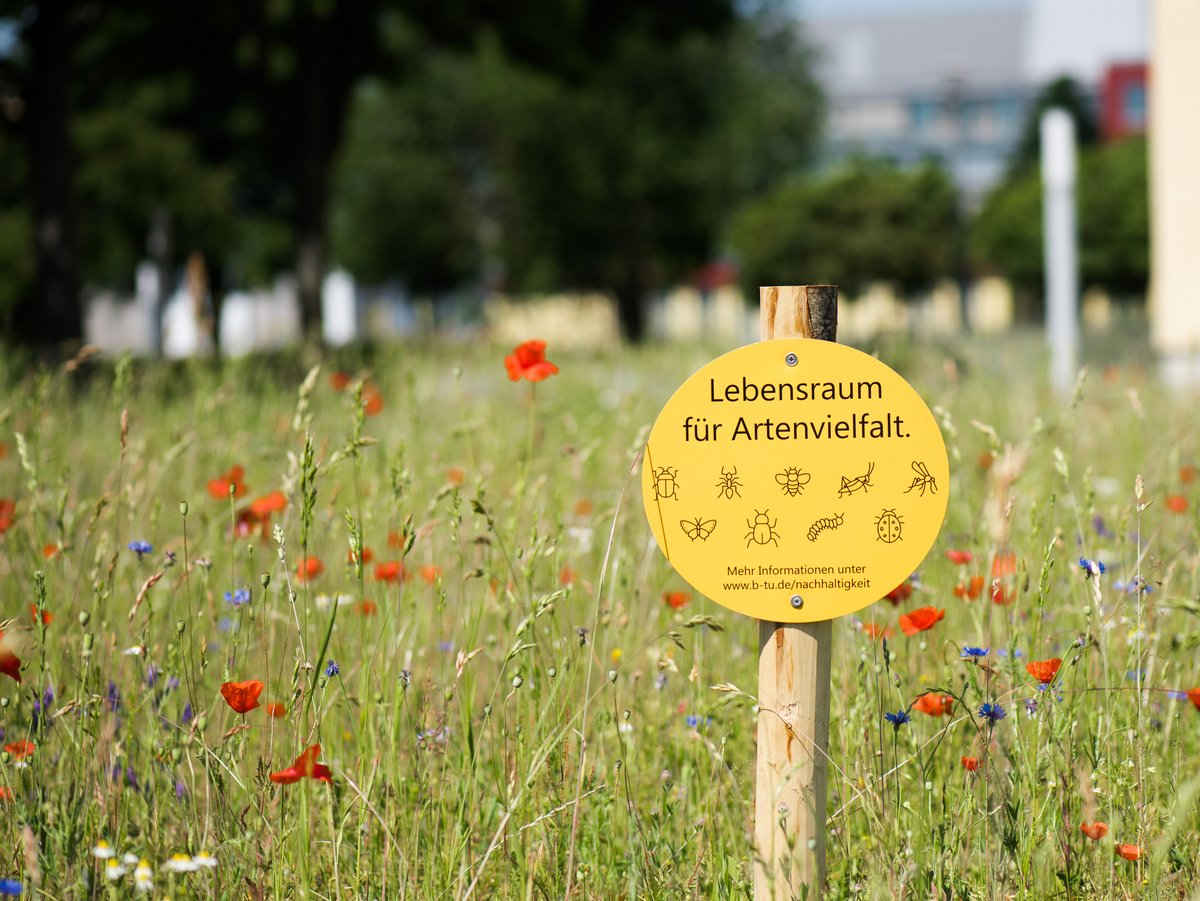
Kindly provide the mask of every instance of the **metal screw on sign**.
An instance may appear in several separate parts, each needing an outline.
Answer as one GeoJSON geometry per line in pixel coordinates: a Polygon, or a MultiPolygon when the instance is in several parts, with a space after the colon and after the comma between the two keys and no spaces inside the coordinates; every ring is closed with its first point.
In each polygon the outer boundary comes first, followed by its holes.
{"type": "Polygon", "coordinates": [[[803,598],[799,595],[793,595],[790,600],[791,604],[793,608],[800,609],[803,605],[803,598]]]}
{"type": "Polygon", "coordinates": [[[789,352],[785,357],[785,362],[787,366],[792,367],[796,366],[798,362],[798,358],[796,354],[789,352]]]}

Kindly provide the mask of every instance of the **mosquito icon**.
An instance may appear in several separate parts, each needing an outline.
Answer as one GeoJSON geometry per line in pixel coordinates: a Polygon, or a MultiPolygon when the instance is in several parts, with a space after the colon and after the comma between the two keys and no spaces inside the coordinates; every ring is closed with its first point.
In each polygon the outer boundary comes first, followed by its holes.
{"type": "Polygon", "coordinates": [[[924,496],[927,487],[933,493],[937,493],[937,487],[936,480],[930,473],[927,466],[923,462],[917,461],[912,461],[911,468],[918,474],[913,480],[910,486],[904,493],[908,493],[915,489],[920,488],[920,496],[924,496]]]}

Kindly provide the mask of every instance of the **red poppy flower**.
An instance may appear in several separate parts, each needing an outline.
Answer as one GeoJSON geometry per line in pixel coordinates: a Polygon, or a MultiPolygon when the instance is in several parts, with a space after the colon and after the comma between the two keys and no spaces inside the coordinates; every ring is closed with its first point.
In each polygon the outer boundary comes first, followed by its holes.
{"type": "Polygon", "coordinates": [[[368,599],[364,599],[358,603],[358,610],[361,615],[366,616],[374,615],[377,611],[377,604],[372,600],[368,599]]]}
{"type": "Polygon", "coordinates": [[[1116,854],[1125,859],[1132,861],[1140,859],[1143,853],[1140,846],[1133,844],[1116,844],[1114,848],[1116,854]]]}
{"type": "Polygon", "coordinates": [[[574,508],[574,514],[578,516],[589,516],[594,510],[594,505],[590,500],[582,499],[575,503],[574,508]]]}
{"type": "Polygon", "coordinates": [[[45,610],[41,611],[40,618],[36,604],[31,603],[29,606],[31,617],[36,625],[40,620],[43,625],[48,625],[53,621],[54,615],[49,611],[45,610]]]}
{"type": "Polygon", "coordinates": [[[0,498],[0,534],[2,534],[12,526],[15,520],[15,502],[9,499],[0,498]]]}
{"type": "Polygon", "coordinates": [[[217,500],[225,500],[229,498],[231,491],[235,498],[241,498],[246,492],[246,487],[243,482],[244,470],[241,466],[235,465],[222,475],[207,482],[207,489],[210,496],[217,500]]]}
{"type": "Polygon", "coordinates": [[[12,800],[12,793],[8,788],[4,786],[0,786],[0,802],[7,802],[12,800]]]}
{"type": "Polygon", "coordinates": [[[309,747],[298,756],[288,768],[269,775],[270,780],[279,784],[292,784],[305,777],[317,779],[332,785],[331,772],[327,765],[317,763],[317,758],[320,754],[320,744],[309,747]]]}
{"type": "Polygon", "coordinates": [[[913,594],[914,590],[910,582],[906,580],[885,595],[885,598],[896,605],[910,598],[913,594]]]}
{"type": "Polygon", "coordinates": [[[663,602],[672,609],[680,609],[688,604],[693,599],[690,593],[682,591],[675,591],[673,592],[663,592],[663,602]]]}
{"type": "Polygon", "coordinates": [[[0,672],[8,676],[18,683],[21,683],[21,662],[11,647],[9,639],[4,638],[4,633],[0,630],[0,672]]]}
{"type": "Polygon", "coordinates": [[[980,762],[977,757],[963,756],[960,759],[963,767],[970,772],[974,772],[978,770],[980,762]]]}
{"type": "Polygon", "coordinates": [[[351,383],[352,379],[350,375],[343,371],[336,371],[330,374],[330,385],[336,391],[343,391],[351,383]]]}
{"type": "Polygon", "coordinates": [[[994,579],[992,584],[991,593],[991,597],[994,604],[999,605],[1005,605],[1010,604],[1013,598],[1012,593],[1003,583],[1002,579],[994,579]]]}
{"type": "Polygon", "coordinates": [[[1080,829],[1086,836],[1094,841],[1098,841],[1108,833],[1108,825],[1102,822],[1095,822],[1090,824],[1086,823],[1080,823],[1080,829]]]}
{"type": "Polygon", "coordinates": [[[22,739],[6,744],[4,748],[15,760],[20,761],[32,755],[36,749],[36,745],[30,741],[22,739]]]}
{"type": "Polygon", "coordinates": [[[1180,467],[1179,474],[1179,479],[1182,484],[1190,484],[1196,480],[1197,476],[1197,467],[1190,464],[1186,464],[1180,467]]]}
{"type": "MultiPolygon", "coordinates": [[[[364,547],[362,550],[362,562],[365,564],[371,563],[374,558],[373,552],[370,548],[364,547]]],[[[348,550],[348,563],[352,565],[356,562],[356,556],[353,548],[348,550]]]]}
{"type": "Polygon", "coordinates": [[[364,407],[365,416],[372,417],[379,414],[384,409],[384,401],[382,396],[378,389],[369,383],[363,386],[362,396],[362,400],[364,407]]]}
{"type": "Polygon", "coordinates": [[[945,553],[946,557],[953,563],[957,565],[965,565],[973,561],[973,556],[972,552],[964,550],[947,550],[945,553]]]}
{"type": "Polygon", "coordinates": [[[912,705],[914,709],[931,716],[941,716],[951,713],[955,704],[955,700],[952,696],[939,694],[927,693],[918,698],[912,705]]]}
{"type": "Polygon", "coordinates": [[[441,577],[443,573],[442,568],[434,565],[423,565],[419,571],[420,576],[422,580],[431,585],[435,584],[441,577]]]}
{"type": "Polygon", "coordinates": [[[974,576],[966,583],[959,582],[953,590],[954,596],[967,600],[975,600],[981,594],[985,579],[981,576],[974,576]]]}
{"type": "Polygon", "coordinates": [[[251,502],[247,510],[260,520],[269,517],[272,513],[281,512],[287,507],[287,497],[282,491],[276,490],[251,502]]]}
{"type": "Polygon", "coordinates": [[[524,378],[532,382],[538,382],[560,371],[556,365],[545,359],[546,342],[541,340],[531,340],[518,345],[511,354],[505,357],[504,363],[510,380],[517,381],[524,378]]]}
{"type": "Polygon", "coordinates": [[[1200,688],[1194,688],[1186,691],[1186,695],[1196,708],[1200,710],[1200,688]]]}
{"type": "Polygon", "coordinates": [[[296,578],[300,581],[304,581],[314,578],[319,575],[324,569],[322,561],[317,556],[309,556],[300,560],[297,566],[296,578]]]}
{"type": "Polygon", "coordinates": [[[269,702],[265,708],[267,715],[273,718],[280,718],[286,716],[287,710],[286,706],[279,702],[269,702]]]}
{"type": "Polygon", "coordinates": [[[990,469],[994,462],[995,458],[993,454],[988,451],[984,451],[977,457],[977,466],[982,470],[986,471],[990,469]]]}
{"type": "Polygon", "coordinates": [[[1165,501],[1166,506],[1169,511],[1177,514],[1181,514],[1186,512],[1188,508],[1188,501],[1184,496],[1176,494],[1168,496],[1165,501]]]}
{"type": "Polygon", "coordinates": [[[993,561],[992,568],[992,574],[993,578],[1000,578],[1015,574],[1017,566],[1017,559],[1015,554],[1011,552],[1001,552],[996,555],[993,561]]]}
{"type": "Polygon", "coordinates": [[[456,486],[460,486],[464,484],[466,475],[466,471],[460,467],[450,467],[447,471],[447,479],[449,483],[456,486]]]}
{"type": "Polygon", "coordinates": [[[376,565],[374,569],[374,576],[376,580],[389,583],[394,583],[407,580],[409,575],[402,563],[398,561],[393,561],[389,562],[382,562],[376,565]]]}
{"type": "Polygon", "coordinates": [[[264,686],[262,682],[257,680],[251,680],[240,682],[226,682],[221,685],[220,693],[230,707],[239,714],[244,714],[259,706],[259,698],[264,686]]]}
{"type": "Polygon", "coordinates": [[[899,623],[902,630],[908,637],[931,628],[944,618],[945,610],[930,606],[926,606],[900,616],[899,623]]]}
{"type": "Polygon", "coordinates": [[[1053,681],[1062,663],[1061,658],[1052,658],[1044,660],[1029,662],[1026,666],[1027,671],[1042,684],[1048,684],[1053,681]]]}
{"type": "Polygon", "coordinates": [[[575,584],[578,580],[578,573],[573,569],[568,566],[563,566],[560,571],[559,576],[559,582],[561,586],[568,587],[575,584]]]}
{"type": "Polygon", "coordinates": [[[863,622],[860,628],[863,633],[875,639],[882,638],[890,638],[894,633],[891,628],[879,623],[871,622],[863,622]]]}

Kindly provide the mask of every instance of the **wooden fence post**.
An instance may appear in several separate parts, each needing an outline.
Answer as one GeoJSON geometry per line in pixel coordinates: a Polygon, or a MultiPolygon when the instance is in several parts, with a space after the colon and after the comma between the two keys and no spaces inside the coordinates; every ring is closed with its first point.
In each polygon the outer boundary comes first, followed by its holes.
{"type": "MultiPolygon", "coordinates": [[[[808,623],[779,623],[760,620],[756,783],[755,794],[755,901],[788,901],[799,897],[818,898],[823,894],[825,877],[825,822],[827,814],[827,773],[832,633],[832,620],[808,623]]],[[[775,286],[760,288],[761,339],[802,338],[837,341],[837,286],[775,286]]]]}

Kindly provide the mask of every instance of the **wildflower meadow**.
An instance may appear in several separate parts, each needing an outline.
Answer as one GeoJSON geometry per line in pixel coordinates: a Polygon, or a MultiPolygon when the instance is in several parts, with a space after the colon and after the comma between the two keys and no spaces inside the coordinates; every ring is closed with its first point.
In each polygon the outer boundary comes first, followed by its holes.
{"type": "MultiPolygon", "coordinates": [[[[0,370],[0,895],[37,898],[472,899],[745,899],[752,895],[757,624],[695,595],[657,552],[638,494],[641,449],[652,421],[677,384],[727,346],[566,351],[532,340],[517,348],[448,343],[184,364],[82,360],[51,370],[0,370]]],[[[1020,335],[934,345],[889,338],[867,348],[911,381],[937,415],[950,456],[949,511],[937,544],[916,572],[876,604],[834,622],[826,898],[1196,898],[1200,729],[1197,430],[1192,399],[1164,391],[1132,341],[1089,363],[1070,397],[1056,398],[1043,382],[1039,339],[1020,335]]]]}

